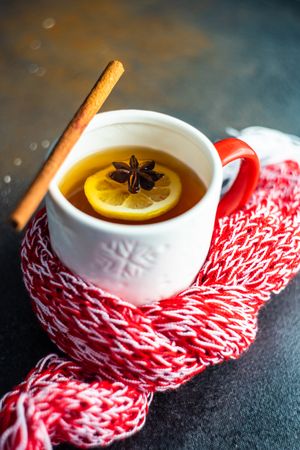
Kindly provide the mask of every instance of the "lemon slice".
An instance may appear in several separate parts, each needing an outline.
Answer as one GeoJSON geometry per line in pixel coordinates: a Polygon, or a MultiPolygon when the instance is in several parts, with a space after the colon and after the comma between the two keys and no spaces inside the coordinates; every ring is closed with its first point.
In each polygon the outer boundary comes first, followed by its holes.
{"type": "Polygon", "coordinates": [[[88,201],[94,210],[105,217],[123,220],[143,221],[148,220],[161,215],[173,208],[179,200],[182,188],[179,176],[173,171],[162,165],[156,164],[155,170],[165,175],[158,180],[150,191],[142,189],[137,193],[133,194],[129,193],[127,182],[121,184],[113,180],[108,175],[116,169],[112,165],[104,169],[97,172],[86,179],[84,186],[84,191],[88,201]]]}

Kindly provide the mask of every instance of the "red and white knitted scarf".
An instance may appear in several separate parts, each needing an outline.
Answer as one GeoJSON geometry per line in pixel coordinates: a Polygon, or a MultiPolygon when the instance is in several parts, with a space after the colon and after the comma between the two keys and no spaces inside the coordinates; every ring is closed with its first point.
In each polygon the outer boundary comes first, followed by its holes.
{"type": "Polygon", "coordinates": [[[143,427],[153,392],[176,388],[209,366],[239,357],[255,339],[257,328],[257,316],[260,309],[270,298],[272,293],[279,293],[300,268],[300,169],[297,163],[291,161],[266,167],[262,171],[259,184],[250,202],[242,209],[228,217],[222,218],[216,225],[212,244],[208,258],[192,286],[172,298],[137,307],[84,281],[64,267],[52,251],[49,240],[46,215],[43,211],[35,217],[28,229],[22,245],[22,266],[25,284],[30,295],[35,313],[51,339],[70,359],[50,355],[38,363],[25,380],[2,400],[0,416],[0,450],[28,450],[51,449],[53,444],[69,442],[78,447],[102,446],[132,434],[143,427]]]}

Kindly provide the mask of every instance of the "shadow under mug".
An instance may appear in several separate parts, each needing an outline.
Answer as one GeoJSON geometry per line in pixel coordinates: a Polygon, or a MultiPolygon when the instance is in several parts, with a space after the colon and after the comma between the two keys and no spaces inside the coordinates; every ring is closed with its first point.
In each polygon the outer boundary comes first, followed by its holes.
{"type": "Polygon", "coordinates": [[[51,183],[46,201],[50,238],[53,249],[63,263],[76,274],[125,300],[138,305],[169,297],[186,288],[192,283],[205,260],[209,250],[216,216],[225,215],[242,206],[249,198],[255,188],[259,175],[259,162],[255,153],[246,143],[233,138],[225,139],[214,144],[197,129],[180,120],[158,112],[135,110],[120,110],[97,114],[70,153],[51,183]],[[137,145],[161,150],[171,154],[192,168],[206,185],[207,190],[203,198],[190,210],[170,220],[146,225],[129,225],[106,222],[83,213],[66,200],[59,189],[59,183],[65,173],[78,161],[91,154],[112,147],[137,145]],[[220,201],[222,178],[222,167],[235,159],[242,159],[239,173],[233,185],[220,201]]]}

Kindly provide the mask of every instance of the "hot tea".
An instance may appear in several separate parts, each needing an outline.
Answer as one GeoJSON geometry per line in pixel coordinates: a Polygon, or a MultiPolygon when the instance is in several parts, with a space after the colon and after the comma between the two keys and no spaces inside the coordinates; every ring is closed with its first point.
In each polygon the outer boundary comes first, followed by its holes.
{"type": "Polygon", "coordinates": [[[175,217],[187,211],[200,201],[206,190],[204,183],[194,171],[181,161],[165,152],[146,147],[126,146],[108,149],[91,155],[78,162],[69,170],[60,183],[60,190],[70,203],[83,212],[93,217],[110,222],[138,225],[161,222],[175,217]]]}

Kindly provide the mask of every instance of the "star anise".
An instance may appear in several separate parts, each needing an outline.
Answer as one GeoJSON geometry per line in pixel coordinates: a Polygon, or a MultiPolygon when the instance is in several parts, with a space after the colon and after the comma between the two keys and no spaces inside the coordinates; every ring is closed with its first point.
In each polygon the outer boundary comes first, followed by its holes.
{"type": "Polygon", "coordinates": [[[128,191],[133,194],[138,193],[142,187],[144,190],[151,190],[155,186],[155,182],[162,178],[164,174],[157,172],[153,170],[155,166],[155,161],[147,161],[140,165],[135,155],[132,155],[128,164],[124,162],[114,162],[112,163],[116,170],[109,174],[110,178],[119,183],[128,183],[128,191]]]}

